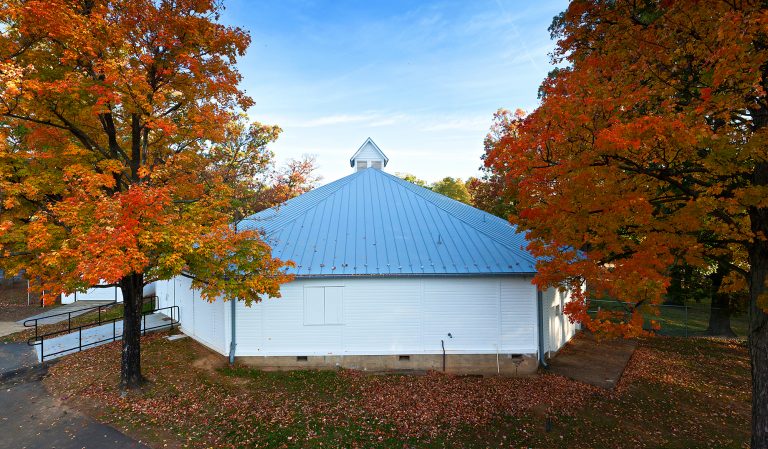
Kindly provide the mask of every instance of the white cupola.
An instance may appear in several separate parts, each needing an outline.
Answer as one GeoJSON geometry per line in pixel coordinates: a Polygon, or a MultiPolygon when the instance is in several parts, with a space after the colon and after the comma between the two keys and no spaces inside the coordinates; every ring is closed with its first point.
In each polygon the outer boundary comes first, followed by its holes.
{"type": "Polygon", "coordinates": [[[377,145],[373,142],[371,138],[367,138],[365,142],[361,146],[354,154],[350,160],[350,164],[354,171],[358,171],[369,168],[379,169],[380,170],[387,165],[388,161],[387,157],[377,145]]]}

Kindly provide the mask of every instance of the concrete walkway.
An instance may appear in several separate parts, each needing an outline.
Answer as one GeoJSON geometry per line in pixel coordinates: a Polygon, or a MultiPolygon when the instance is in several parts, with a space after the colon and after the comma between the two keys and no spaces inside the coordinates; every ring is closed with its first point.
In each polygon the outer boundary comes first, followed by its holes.
{"type": "Polygon", "coordinates": [[[549,368],[551,372],[579,381],[607,389],[615,388],[623,373],[625,368],[637,346],[637,341],[624,339],[606,340],[598,342],[591,333],[582,332],[573,339],[549,361],[549,368]]]}
{"type": "Polygon", "coordinates": [[[22,331],[26,328],[24,326],[16,322],[4,321],[0,321],[0,337],[12,334],[18,332],[22,331]]]}
{"type": "MultiPolygon", "coordinates": [[[[46,361],[61,357],[78,351],[80,347],[89,348],[99,346],[115,340],[120,340],[123,332],[123,323],[121,319],[112,323],[86,328],[79,331],[44,340],[43,344],[35,346],[38,360],[42,362],[44,350],[44,357],[46,361]]],[[[159,313],[148,314],[142,322],[142,331],[146,322],[147,332],[153,331],[168,330],[172,322],[167,316],[159,313]]]]}
{"type": "Polygon", "coordinates": [[[38,448],[75,449],[110,449],[115,448],[138,449],[149,449],[147,446],[123,434],[114,428],[100,423],[64,405],[50,395],[41,382],[47,368],[36,363],[34,350],[25,344],[15,344],[0,344],[0,373],[14,373],[5,377],[0,376],[0,449],[38,448]],[[31,363],[36,366],[32,369],[23,369],[31,363]]]}
{"type": "Polygon", "coordinates": [[[115,302],[113,301],[106,300],[104,301],[76,301],[72,303],[50,308],[50,309],[38,314],[19,321],[17,323],[22,325],[26,320],[38,319],[38,324],[41,325],[54,324],[60,322],[67,321],[68,317],[67,312],[71,312],[71,318],[92,311],[96,311],[95,307],[102,305],[106,305],[115,302]],[[46,318],[52,315],[58,315],[50,318],[46,318]]]}

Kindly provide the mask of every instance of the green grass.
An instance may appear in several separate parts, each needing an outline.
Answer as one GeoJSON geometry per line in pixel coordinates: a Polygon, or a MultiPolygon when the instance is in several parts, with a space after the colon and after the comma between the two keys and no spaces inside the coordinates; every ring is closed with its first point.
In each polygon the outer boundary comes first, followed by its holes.
{"type": "Polygon", "coordinates": [[[260,388],[271,390],[278,388],[290,393],[298,393],[310,390],[316,393],[327,394],[342,394],[346,393],[345,385],[340,379],[336,371],[322,370],[271,371],[265,371],[239,366],[219,368],[220,373],[227,377],[247,378],[260,388]]]}
{"type": "MultiPolygon", "coordinates": [[[[661,327],[656,331],[659,335],[684,337],[705,335],[709,326],[710,307],[708,302],[702,301],[701,303],[689,304],[682,306],[664,304],[652,307],[659,311],[658,315],[649,310],[644,313],[645,321],[644,328],[652,329],[651,321],[655,321],[661,327]]],[[[625,303],[610,299],[590,300],[589,313],[594,314],[597,310],[628,311],[625,303]]],[[[746,337],[748,330],[748,318],[746,312],[734,312],[731,317],[731,327],[738,337],[746,337]]]]}
{"type": "Polygon", "coordinates": [[[678,338],[656,337],[642,340],[616,391],[585,390],[570,382],[543,392],[546,382],[559,382],[557,376],[516,379],[480,378],[472,379],[438,375],[419,376],[374,376],[348,371],[286,371],[266,372],[242,366],[231,368],[189,338],[173,342],[154,336],[144,339],[143,367],[150,382],[147,388],[124,400],[116,389],[119,367],[119,345],[110,345],[68,357],[53,367],[45,384],[61,398],[86,398],[90,410],[99,410],[99,418],[159,446],[202,448],[212,447],[311,448],[319,447],[422,448],[548,447],[561,448],[665,447],[742,448],[748,443],[750,414],[750,376],[748,355],[743,341],[705,338],[678,338]],[[522,403],[534,401],[536,395],[555,396],[556,408],[487,406],[486,401],[520,390],[527,391],[522,403]],[[494,411],[490,418],[477,420],[478,407],[494,411]],[[401,400],[416,390],[415,402],[401,400]],[[398,400],[396,408],[385,405],[398,400]]]}

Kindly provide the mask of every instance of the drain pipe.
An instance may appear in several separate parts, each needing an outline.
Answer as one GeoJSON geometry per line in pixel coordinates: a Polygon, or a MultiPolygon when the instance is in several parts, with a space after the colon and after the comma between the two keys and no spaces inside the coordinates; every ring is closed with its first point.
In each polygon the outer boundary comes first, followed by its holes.
{"type": "Polygon", "coordinates": [[[537,298],[538,332],[538,345],[539,361],[543,367],[547,368],[548,364],[546,363],[546,359],[544,349],[544,327],[543,292],[539,289],[537,289],[537,298]]]}
{"type": "Polygon", "coordinates": [[[236,299],[230,300],[231,304],[231,340],[229,357],[229,361],[230,365],[234,365],[235,358],[236,342],[236,299]]]}
{"type": "MultiPolygon", "coordinates": [[[[229,358],[229,362],[230,366],[234,365],[235,358],[236,342],[236,298],[233,298],[230,300],[231,304],[231,338],[229,358]]],[[[238,231],[238,225],[241,220],[235,220],[234,225],[234,230],[236,234],[238,231]]]]}

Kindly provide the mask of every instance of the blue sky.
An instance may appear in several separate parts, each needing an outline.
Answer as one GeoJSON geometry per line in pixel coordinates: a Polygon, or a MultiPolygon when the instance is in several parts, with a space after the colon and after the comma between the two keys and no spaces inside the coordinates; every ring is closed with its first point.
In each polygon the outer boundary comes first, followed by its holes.
{"type": "Polygon", "coordinates": [[[247,55],[239,63],[244,89],[257,101],[250,114],[254,120],[281,126],[285,130],[273,148],[280,160],[315,154],[323,184],[351,173],[348,160],[368,136],[391,158],[386,171],[412,173],[431,182],[446,176],[465,178],[479,173],[482,142],[497,108],[532,110],[536,105],[537,87],[551,68],[548,55],[554,46],[547,30],[553,16],[566,8],[566,0],[530,2],[518,1],[328,1],[290,0],[268,1],[228,0],[221,21],[250,30],[252,43],[247,55]]]}

